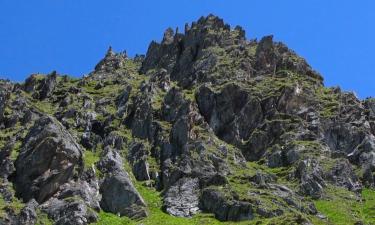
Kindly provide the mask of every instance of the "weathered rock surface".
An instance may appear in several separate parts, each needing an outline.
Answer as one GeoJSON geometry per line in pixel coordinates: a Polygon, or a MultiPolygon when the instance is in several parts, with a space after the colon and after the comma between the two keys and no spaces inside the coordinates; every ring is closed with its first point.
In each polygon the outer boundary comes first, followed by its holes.
{"type": "Polygon", "coordinates": [[[123,169],[123,164],[121,156],[115,151],[107,147],[106,153],[103,155],[101,160],[98,165],[102,172],[106,174],[104,179],[100,187],[100,193],[102,194],[102,198],[100,204],[103,210],[117,214],[121,216],[126,216],[133,219],[138,219],[146,217],[148,215],[145,202],[138,192],[135,188],[132,182],[129,177],[128,173],[123,169]]]}
{"type": "Polygon", "coordinates": [[[97,215],[89,208],[87,206],[82,200],[69,199],[65,200],[60,200],[55,198],[51,198],[41,206],[42,210],[46,212],[50,218],[54,220],[56,225],[83,225],[91,223],[97,221],[97,215]]]}
{"type": "Polygon", "coordinates": [[[65,183],[72,178],[75,172],[80,166],[82,158],[82,151],[71,135],[65,129],[57,120],[50,117],[43,117],[37,121],[25,138],[23,146],[15,163],[16,168],[15,185],[17,193],[23,200],[27,201],[34,198],[40,203],[44,202],[58,190],[59,186],[65,183]]]}
{"type": "Polygon", "coordinates": [[[172,215],[182,217],[190,217],[194,215],[199,212],[199,181],[197,178],[193,179],[183,178],[179,180],[171,187],[168,190],[165,194],[164,201],[164,208],[166,212],[172,215]]]}
{"type": "Polygon", "coordinates": [[[218,190],[212,189],[207,189],[203,191],[201,199],[202,208],[207,211],[215,213],[215,217],[222,221],[236,221],[249,220],[253,218],[254,216],[253,208],[251,204],[247,202],[244,202],[235,200],[227,199],[224,193],[222,193],[218,190]]]}

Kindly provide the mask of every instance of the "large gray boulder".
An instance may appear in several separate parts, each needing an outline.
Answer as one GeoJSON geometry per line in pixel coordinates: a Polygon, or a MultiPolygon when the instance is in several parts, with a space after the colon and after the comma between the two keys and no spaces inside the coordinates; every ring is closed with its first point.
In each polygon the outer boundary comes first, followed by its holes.
{"type": "Polygon", "coordinates": [[[101,206],[104,211],[111,212],[117,214],[121,216],[126,216],[133,219],[138,219],[143,218],[147,216],[146,205],[144,201],[140,195],[135,188],[126,172],[121,172],[123,173],[119,173],[107,176],[104,180],[100,188],[100,191],[102,195],[101,206]]]}
{"type": "Polygon", "coordinates": [[[105,177],[100,187],[100,192],[102,196],[100,204],[101,208],[105,211],[110,212],[124,216],[134,219],[138,219],[146,217],[148,214],[146,205],[143,199],[134,186],[127,172],[124,170],[123,165],[124,165],[121,156],[117,152],[109,147],[107,147],[104,151],[100,161],[97,163],[98,167],[105,176],[105,177]]]}
{"type": "Polygon", "coordinates": [[[23,90],[27,92],[32,94],[35,99],[43,100],[50,96],[53,92],[57,83],[57,74],[54,70],[51,74],[47,75],[38,74],[34,74],[29,77],[26,79],[24,84],[23,85],[23,90]]]}
{"type": "Polygon", "coordinates": [[[16,193],[25,201],[35,198],[40,204],[53,195],[58,190],[59,186],[69,181],[73,176],[75,171],[79,169],[82,163],[82,152],[79,146],[71,135],[56,119],[45,116],[38,120],[29,132],[24,141],[23,146],[15,163],[16,168],[15,183],[16,193]]]}

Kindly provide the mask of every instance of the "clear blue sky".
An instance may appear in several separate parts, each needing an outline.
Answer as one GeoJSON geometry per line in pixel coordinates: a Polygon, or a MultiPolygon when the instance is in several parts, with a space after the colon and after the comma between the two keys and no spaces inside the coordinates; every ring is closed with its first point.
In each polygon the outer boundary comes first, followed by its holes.
{"type": "Polygon", "coordinates": [[[166,27],[182,27],[187,22],[195,21],[201,16],[213,13],[221,17],[231,25],[240,25],[245,28],[248,38],[260,38],[265,35],[274,34],[275,39],[285,43],[303,57],[325,77],[325,83],[330,86],[340,85],[344,90],[353,90],[362,98],[375,95],[375,0],[312,0],[308,1],[294,0],[162,0],[155,1],[145,0],[0,0],[0,78],[8,78],[15,81],[23,81],[29,74],[37,72],[46,73],[56,69],[59,73],[80,76],[91,71],[111,44],[116,51],[127,50],[130,55],[145,53],[151,40],[160,40],[166,27]]]}

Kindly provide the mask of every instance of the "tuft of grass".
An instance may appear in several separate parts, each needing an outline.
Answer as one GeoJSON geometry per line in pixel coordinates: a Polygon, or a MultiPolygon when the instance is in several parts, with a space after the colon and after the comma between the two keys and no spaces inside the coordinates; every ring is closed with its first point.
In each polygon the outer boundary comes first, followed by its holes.
{"type": "Polygon", "coordinates": [[[90,167],[100,160],[100,157],[98,152],[94,152],[86,150],[83,155],[83,159],[85,168],[89,168],[90,167]]]}

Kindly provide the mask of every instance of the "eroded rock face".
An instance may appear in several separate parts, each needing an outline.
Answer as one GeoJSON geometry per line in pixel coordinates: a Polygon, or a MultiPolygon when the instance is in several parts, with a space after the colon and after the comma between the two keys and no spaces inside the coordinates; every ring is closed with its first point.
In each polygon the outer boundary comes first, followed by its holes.
{"type": "Polygon", "coordinates": [[[54,71],[50,74],[45,76],[46,75],[38,74],[34,74],[27,78],[25,81],[23,88],[26,92],[31,93],[32,93],[33,97],[40,100],[44,100],[45,99],[51,95],[56,85],[57,81],[57,73],[58,72],[54,71]]]}
{"type": "Polygon", "coordinates": [[[164,204],[163,206],[166,212],[174,216],[185,217],[190,217],[194,215],[199,212],[199,181],[197,178],[193,179],[189,178],[182,178],[176,182],[173,186],[169,188],[165,195],[164,200],[164,204]]]}
{"type": "Polygon", "coordinates": [[[129,155],[128,157],[129,161],[132,165],[132,171],[136,179],[140,181],[150,180],[149,165],[147,161],[148,153],[149,155],[148,151],[144,145],[145,144],[139,143],[133,143],[130,147],[129,155]]]}
{"type": "Polygon", "coordinates": [[[197,95],[197,101],[200,111],[216,134],[216,135],[227,142],[237,144],[241,143],[241,140],[245,140],[248,139],[251,133],[263,120],[263,114],[261,106],[258,100],[254,98],[249,94],[238,86],[230,84],[223,88],[222,92],[216,94],[207,87],[201,87],[197,95]]]}
{"type": "Polygon", "coordinates": [[[55,198],[51,198],[41,206],[41,209],[47,213],[49,217],[53,219],[56,222],[53,224],[64,225],[83,225],[91,223],[97,221],[97,215],[81,200],[72,199],[66,200],[60,200],[55,198]]]}
{"type": "Polygon", "coordinates": [[[214,213],[216,218],[222,221],[236,221],[251,220],[254,216],[253,208],[251,204],[247,202],[226,199],[225,195],[219,191],[214,189],[207,189],[203,191],[201,198],[202,209],[214,213]]]}
{"type": "Polygon", "coordinates": [[[340,186],[348,189],[349,190],[356,192],[360,192],[362,187],[359,181],[359,179],[353,170],[353,169],[350,163],[346,160],[345,161],[337,162],[327,175],[326,175],[329,181],[333,182],[336,186],[340,186]]]}
{"type": "Polygon", "coordinates": [[[57,120],[50,117],[43,117],[37,121],[26,137],[24,144],[15,163],[16,169],[15,183],[17,194],[25,201],[35,198],[40,203],[44,202],[58,190],[59,186],[72,179],[76,170],[80,168],[82,153],[80,148],[73,138],[57,120]]]}
{"type": "Polygon", "coordinates": [[[313,199],[317,199],[321,197],[323,193],[323,190],[326,185],[324,180],[323,177],[323,171],[319,164],[314,160],[306,159],[308,160],[301,161],[298,165],[295,176],[299,179],[301,180],[300,188],[300,192],[305,195],[311,196],[313,199]]]}

